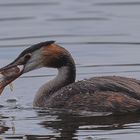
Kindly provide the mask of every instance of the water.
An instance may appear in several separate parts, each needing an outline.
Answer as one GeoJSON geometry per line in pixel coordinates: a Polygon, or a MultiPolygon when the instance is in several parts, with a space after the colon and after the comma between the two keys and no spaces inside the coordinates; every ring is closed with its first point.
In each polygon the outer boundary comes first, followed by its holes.
{"type": "MultiPolygon", "coordinates": [[[[73,0],[69,1],[63,0],[26,0],[22,1],[16,0],[0,0],[0,68],[13,60],[25,48],[31,45],[42,41],[51,40],[56,40],[56,42],[68,49],[72,54],[76,62],[77,70],[77,80],[79,80],[93,76],[112,75],[117,75],[137,78],[140,79],[140,58],[139,54],[140,50],[140,40],[139,42],[140,34],[139,28],[140,22],[140,0],[135,1],[131,0],[82,0],[73,0]]],[[[132,140],[139,140],[140,126],[140,115],[126,115],[114,116],[107,113],[103,114],[87,112],[79,112],[79,114],[71,114],[71,115],[64,111],[54,110],[45,110],[33,109],[32,104],[34,96],[38,88],[45,82],[53,78],[56,73],[56,70],[50,69],[41,69],[26,74],[22,76],[13,83],[15,89],[11,92],[8,86],[5,90],[4,93],[0,98],[0,140],[20,140],[24,139],[31,140],[45,140],[47,139],[56,140],[62,139],[67,140],[71,139],[86,140],[118,140],[123,139],[132,140]]]]}

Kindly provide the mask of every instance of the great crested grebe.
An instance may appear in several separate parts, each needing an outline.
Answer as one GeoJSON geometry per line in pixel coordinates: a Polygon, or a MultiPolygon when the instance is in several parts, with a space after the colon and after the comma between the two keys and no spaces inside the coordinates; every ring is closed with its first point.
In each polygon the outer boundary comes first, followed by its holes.
{"type": "Polygon", "coordinates": [[[58,68],[58,75],[52,80],[42,86],[38,91],[35,97],[33,105],[38,107],[59,108],[75,110],[81,110],[97,112],[117,112],[121,113],[134,112],[140,112],[140,81],[134,79],[116,76],[95,77],[81,81],[75,82],[76,72],[75,64],[73,59],[70,53],[65,49],[54,43],[54,41],[48,41],[46,42],[42,42],[34,45],[24,50],[13,62],[6,66],[0,69],[0,93],[2,92],[5,86],[6,86],[17,78],[22,74],[30,71],[36,69],[43,67],[58,68]]]}

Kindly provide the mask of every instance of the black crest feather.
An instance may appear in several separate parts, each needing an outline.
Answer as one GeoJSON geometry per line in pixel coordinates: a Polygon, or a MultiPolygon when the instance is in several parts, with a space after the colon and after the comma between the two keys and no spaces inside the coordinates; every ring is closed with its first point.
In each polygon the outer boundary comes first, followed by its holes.
{"type": "Polygon", "coordinates": [[[28,48],[23,51],[18,57],[18,58],[23,56],[28,53],[32,53],[34,51],[39,49],[43,46],[47,46],[52,44],[56,41],[44,41],[46,42],[42,42],[35,44],[28,48]]]}

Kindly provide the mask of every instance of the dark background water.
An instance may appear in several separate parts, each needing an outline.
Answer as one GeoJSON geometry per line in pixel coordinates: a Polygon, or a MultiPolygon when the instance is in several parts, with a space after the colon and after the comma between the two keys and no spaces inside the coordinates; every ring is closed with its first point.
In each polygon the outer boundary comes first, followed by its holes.
{"type": "MultiPolygon", "coordinates": [[[[77,80],[93,76],[110,75],[118,75],[137,78],[140,79],[140,65],[135,65],[140,63],[140,0],[72,0],[68,1],[64,0],[23,0],[0,0],[0,65],[1,67],[12,61],[25,48],[33,44],[43,41],[50,40],[54,40],[59,44],[68,49],[72,54],[75,60],[77,68],[77,80]]],[[[36,110],[32,109],[32,102],[37,89],[45,82],[54,77],[57,72],[56,70],[48,69],[41,69],[29,73],[16,80],[14,83],[14,90],[12,94],[8,87],[5,89],[4,93],[0,98],[0,104],[4,106],[4,107],[0,109],[0,140],[8,140],[12,139],[16,140],[25,139],[32,140],[61,139],[70,140],[68,139],[89,140],[118,140],[123,139],[132,140],[139,140],[140,126],[140,115],[112,116],[108,114],[100,114],[96,113],[82,112],[82,115],[69,115],[64,112],[45,110],[36,110]],[[5,101],[9,99],[15,99],[18,101],[17,108],[13,108],[5,101]]]]}

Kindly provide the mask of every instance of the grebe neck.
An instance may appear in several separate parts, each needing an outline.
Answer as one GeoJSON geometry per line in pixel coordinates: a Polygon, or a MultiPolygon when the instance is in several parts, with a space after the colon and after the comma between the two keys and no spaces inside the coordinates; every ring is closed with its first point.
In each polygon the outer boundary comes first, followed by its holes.
{"type": "Polygon", "coordinates": [[[60,67],[59,69],[58,67],[58,73],[56,77],[48,82],[41,86],[36,95],[33,103],[34,106],[43,107],[47,101],[51,96],[53,94],[57,91],[63,87],[65,87],[65,86],[74,82],[75,82],[76,75],[76,71],[74,62],[72,61],[73,62],[68,64],[68,65],[60,67]]]}

